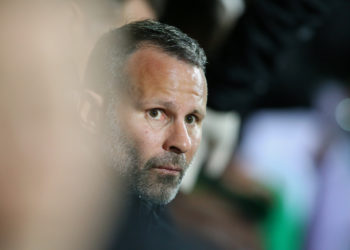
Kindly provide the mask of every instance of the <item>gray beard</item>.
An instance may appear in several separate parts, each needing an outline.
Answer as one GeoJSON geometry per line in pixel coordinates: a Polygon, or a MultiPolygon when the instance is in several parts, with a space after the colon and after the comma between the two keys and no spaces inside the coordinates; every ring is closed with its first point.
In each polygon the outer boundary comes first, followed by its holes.
{"type": "Polygon", "coordinates": [[[111,167],[114,168],[119,175],[126,179],[125,183],[127,183],[129,189],[140,198],[155,204],[163,205],[168,203],[174,199],[178,191],[185,172],[189,166],[187,162],[184,154],[178,154],[171,152],[167,152],[159,156],[153,157],[145,163],[143,163],[140,157],[142,153],[137,148],[122,130],[117,119],[117,115],[115,103],[111,102],[106,111],[106,131],[104,141],[104,152],[111,167]],[[169,164],[178,166],[182,168],[179,175],[161,175],[154,171],[154,167],[158,166],[171,165],[169,164]]]}
{"type": "Polygon", "coordinates": [[[148,160],[141,168],[137,168],[133,174],[134,186],[133,185],[134,190],[139,196],[140,198],[151,202],[155,204],[160,204],[160,205],[169,203],[170,201],[174,199],[180,187],[181,181],[188,166],[184,155],[180,155],[171,152],[167,152],[162,155],[154,157],[148,160]],[[162,175],[157,173],[153,168],[157,166],[165,166],[170,164],[178,166],[182,168],[182,171],[177,175],[162,175]]]}

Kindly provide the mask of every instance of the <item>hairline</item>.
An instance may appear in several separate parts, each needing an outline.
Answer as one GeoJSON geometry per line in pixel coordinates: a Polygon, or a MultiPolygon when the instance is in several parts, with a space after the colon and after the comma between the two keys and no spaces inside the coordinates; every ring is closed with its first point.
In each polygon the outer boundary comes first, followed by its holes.
{"type": "Polygon", "coordinates": [[[175,58],[180,61],[199,68],[200,69],[204,72],[206,70],[202,66],[189,60],[184,57],[180,56],[174,52],[167,49],[163,46],[154,41],[145,39],[146,40],[141,41],[136,44],[134,49],[128,53],[124,55],[123,61],[125,62],[134,54],[140,50],[149,48],[153,48],[158,50],[163,53],[166,54],[171,57],[175,58]]]}
{"type": "Polygon", "coordinates": [[[132,87],[129,82],[129,76],[127,72],[127,69],[129,65],[129,61],[132,56],[136,53],[143,49],[154,49],[160,52],[178,60],[178,61],[197,68],[201,70],[204,75],[204,70],[201,66],[194,63],[189,60],[185,60],[187,59],[180,56],[179,56],[174,52],[168,50],[155,42],[148,40],[143,40],[145,41],[141,41],[135,45],[134,49],[130,51],[122,56],[121,67],[118,69],[120,78],[118,82],[118,84],[112,84],[111,88],[115,88],[111,91],[115,92],[119,92],[119,90],[124,91],[130,91],[129,87],[132,87]]]}

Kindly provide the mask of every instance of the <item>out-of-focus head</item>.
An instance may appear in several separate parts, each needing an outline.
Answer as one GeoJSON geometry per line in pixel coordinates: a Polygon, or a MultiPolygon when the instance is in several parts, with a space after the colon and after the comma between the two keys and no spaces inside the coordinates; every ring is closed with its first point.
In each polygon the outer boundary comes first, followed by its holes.
{"type": "Polygon", "coordinates": [[[41,8],[41,13],[46,19],[44,23],[38,25],[39,27],[43,26],[47,31],[46,35],[52,44],[49,49],[66,60],[61,64],[69,65],[77,76],[81,80],[85,69],[88,58],[96,42],[100,37],[103,34],[126,23],[129,19],[138,20],[148,18],[155,18],[154,14],[151,7],[146,0],[53,0],[48,1],[44,4],[37,4],[36,1],[28,5],[34,7],[37,5],[46,7],[41,8]]]}
{"type": "MultiPolygon", "coordinates": [[[[101,230],[97,230],[97,221],[103,217],[96,210],[108,207],[100,199],[101,195],[96,193],[105,189],[106,180],[100,176],[100,171],[95,168],[96,164],[89,164],[93,159],[98,161],[94,155],[94,151],[81,136],[76,115],[76,104],[71,96],[71,88],[78,83],[76,66],[78,61],[77,44],[82,44],[76,36],[81,27],[78,21],[80,7],[76,2],[65,0],[56,0],[46,1],[36,0],[24,1],[0,1],[0,26],[1,30],[0,63],[0,139],[0,249],[88,249],[75,245],[79,243],[90,245],[94,244],[93,235],[98,235],[101,230]],[[95,222],[86,218],[94,218],[95,222]],[[55,228],[51,232],[48,228],[55,228]]],[[[114,188],[113,194],[118,197],[118,189],[114,188]]]]}
{"type": "Polygon", "coordinates": [[[112,29],[120,26],[124,24],[124,17],[123,13],[125,5],[129,0],[65,0],[58,3],[59,15],[63,20],[61,21],[62,27],[65,31],[61,32],[68,38],[64,39],[63,43],[67,43],[66,47],[71,51],[68,53],[72,54],[71,59],[75,64],[76,70],[80,79],[82,78],[89,55],[99,37],[104,33],[112,29]]]}
{"type": "Polygon", "coordinates": [[[85,78],[88,98],[81,104],[81,112],[84,123],[91,131],[99,130],[98,126],[104,122],[105,146],[110,162],[117,171],[128,178],[132,190],[142,198],[157,204],[166,204],[174,198],[178,190],[182,177],[190,164],[200,143],[202,122],[206,111],[207,91],[206,80],[204,74],[206,59],[204,52],[195,41],[174,27],[152,21],[142,21],[131,23],[104,35],[95,48],[90,59],[85,78]]]}

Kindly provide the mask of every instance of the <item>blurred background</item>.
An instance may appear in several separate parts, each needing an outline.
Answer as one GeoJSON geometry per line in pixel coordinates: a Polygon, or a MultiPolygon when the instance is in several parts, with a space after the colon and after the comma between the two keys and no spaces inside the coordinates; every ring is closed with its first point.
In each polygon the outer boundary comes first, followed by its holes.
{"type": "Polygon", "coordinates": [[[174,223],[189,237],[209,242],[220,249],[277,250],[350,250],[350,244],[350,161],[350,14],[350,3],[345,0],[89,0],[17,0],[0,2],[1,45],[0,50],[0,124],[0,249],[13,250],[99,249],[110,232],[119,232],[111,219],[123,215],[123,199],[122,180],[111,179],[95,167],[104,161],[97,157],[97,143],[83,133],[76,112],[86,62],[90,52],[98,38],[107,31],[131,21],[150,18],[175,26],[197,40],[206,51],[208,58],[206,74],[209,88],[208,113],[203,130],[203,140],[196,159],[184,180],[181,191],[169,207],[174,223]]]}

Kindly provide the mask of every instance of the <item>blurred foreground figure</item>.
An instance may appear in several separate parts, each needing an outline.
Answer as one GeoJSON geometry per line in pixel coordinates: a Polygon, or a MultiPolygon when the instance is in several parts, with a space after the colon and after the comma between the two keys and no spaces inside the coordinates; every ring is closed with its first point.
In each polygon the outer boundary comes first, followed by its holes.
{"type": "Polygon", "coordinates": [[[64,17],[70,23],[66,23],[67,27],[63,27],[67,33],[67,37],[72,37],[72,39],[67,39],[68,42],[74,42],[73,46],[70,44],[73,48],[72,55],[75,55],[77,61],[76,64],[78,68],[79,76],[81,81],[84,74],[87,61],[90,54],[95,44],[102,34],[108,31],[121,26],[132,21],[147,19],[155,19],[156,17],[149,0],[67,0],[64,6],[66,13],[64,17]]]}
{"type": "Polygon", "coordinates": [[[186,242],[168,223],[163,205],[169,203],[176,195],[184,174],[189,167],[200,143],[202,124],[206,112],[207,88],[204,70],[206,59],[204,52],[196,42],[176,28],[153,21],[141,21],[131,23],[104,35],[93,51],[87,68],[85,97],[80,106],[81,117],[86,128],[94,134],[102,134],[104,138],[102,142],[108,164],[117,174],[126,178],[126,186],[132,198],[124,228],[112,249],[174,249],[198,249],[193,245],[186,242]]]}
{"type": "MultiPolygon", "coordinates": [[[[106,223],[110,209],[117,209],[109,201],[109,186],[113,184],[113,199],[118,200],[118,179],[110,180],[107,175],[94,166],[99,165],[95,143],[82,134],[76,115],[76,104],[71,91],[78,86],[81,68],[84,68],[84,59],[89,53],[98,36],[118,24],[118,11],[119,1],[34,1],[1,1],[0,8],[1,46],[0,73],[1,77],[0,92],[0,122],[0,249],[21,250],[100,249],[104,232],[108,227],[106,223]]],[[[113,211],[113,217],[118,212],[113,211]]]]}

